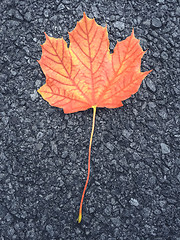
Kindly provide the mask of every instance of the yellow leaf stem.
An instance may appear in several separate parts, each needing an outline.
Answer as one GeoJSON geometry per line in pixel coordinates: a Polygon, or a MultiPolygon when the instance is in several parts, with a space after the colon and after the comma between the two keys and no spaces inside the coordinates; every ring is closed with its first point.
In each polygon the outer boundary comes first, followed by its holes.
{"type": "Polygon", "coordinates": [[[92,127],[90,140],[89,144],[89,148],[88,163],[88,173],[86,181],[82,195],[80,204],[79,213],[78,220],[77,218],[78,223],[80,223],[82,219],[82,206],[85,193],[89,179],[90,175],[90,162],[91,152],[92,140],[94,131],[95,123],[96,110],[96,106],[92,106],[93,110],[93,116],[92,127]]]}

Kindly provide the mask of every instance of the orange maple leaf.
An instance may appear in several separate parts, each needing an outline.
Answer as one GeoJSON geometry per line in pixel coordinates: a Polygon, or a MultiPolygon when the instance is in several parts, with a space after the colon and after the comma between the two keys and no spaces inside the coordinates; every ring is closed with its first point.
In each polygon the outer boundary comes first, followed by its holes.
{"type": "Polygon", "coordinates": [[[107,27],[102,27],[97,24],[94,19],[89,19],[84,12],[83,18],[77,24],[74,30],[69,33],[70,43],[69,49],[63,38],[57,39],[46,35],[46,40],[42,47],[42,55],[39,63],[46,77],[46,84],[41,87],[38,91],[45,100],[49,102],[52,106],[63,108],[64,113],[71,113],[85,110],[89,108],[93,108],[93,118],[92,129],[89,147],[88,166],[88,174],[85,186],[83,192],[80,205],[78,221],[80,224],[82,217],[82,207],[84,196],[89,179],[90,171],[90,159],[92,140],[94,130],[96,109],[98,107],[116,108],[123,106],[122,101],[128,98],[137,92],[142,81],[151,71],[141,72],[141,59],[145,53],[139,44],[139,40],[135,38],[133,30],[131,35],[121,42],[117,42],[113,54],[110,54],[107,27]]]}

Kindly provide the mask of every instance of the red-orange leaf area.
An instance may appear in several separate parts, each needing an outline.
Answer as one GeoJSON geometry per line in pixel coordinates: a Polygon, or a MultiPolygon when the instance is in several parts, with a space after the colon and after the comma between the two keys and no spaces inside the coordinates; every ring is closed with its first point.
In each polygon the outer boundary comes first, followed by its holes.
{"type": "Polygon", "coordinates": [[[117,108],[123,106],[122,101],[128,98],[133,94],[137,92],[142,81],[150,71],[141,72],[141,59],[145,53],[139,45],[139,40],[134,37],[134,32],[123,41],[117,42],[113,54],[110,54],[107,27],[102,27],[96,24],[95,19],[90,19],[84,14],[83,18],[77,23],[77,25],[74,30],[69,33],[70,43],[69,49],[63,38],[57,39],[46,35],[46,41],[42,46],[42,56],[39,62],[42,69],[46,77],[46,84],[41,87],[38,91],[42,96],[46,100],[53,106],[63,108],[64,113],[70,113],[85,110],[89,108],[93,108],[93,119],[92,128],[89,146],[88,163],[88,173],[87,178],[82,195],[80,204],[78,221],[80,224],[82,217],[82,205],[90,174],[90,162],[92,139],[94,130],[96,110],[97,107],[117,108]]]}
{"type": "Polygon", "coordinates": [[[94,106],[99,107],[115,108],[123,106],[122,101],[128,98],[133,94],[137,92],[143,79],[147,76],[150,71],[141,72],[141,59],[145,53],[142,49],[139,43],[139,40],[134,37],[134,29],[130,36],[124,40],[117,43],[114,49],[114,53],[110,54],[107,27],[99,26],[94,19],[89,19],[84,13],[83,17],[77,24],[74,30],[69,33],[70,43],[69,49],[63,38],[55,39],[57,38],[49,37],[46,33],[46,40],[42,47],[42,55],[39,63],[46,77],[46,83],[38,91],[49,104],[56,107],[63,108],[64,113],[70,113],[85,110],[94,106]]]}

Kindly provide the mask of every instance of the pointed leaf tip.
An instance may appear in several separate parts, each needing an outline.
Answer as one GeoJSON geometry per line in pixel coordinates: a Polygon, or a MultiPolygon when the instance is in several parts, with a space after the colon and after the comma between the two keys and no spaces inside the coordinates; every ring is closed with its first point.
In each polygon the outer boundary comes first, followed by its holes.
{"type": "Polygon", "coordinates": [[[134,37],[134,26],[132,29],[132,34],[134,37]]]}

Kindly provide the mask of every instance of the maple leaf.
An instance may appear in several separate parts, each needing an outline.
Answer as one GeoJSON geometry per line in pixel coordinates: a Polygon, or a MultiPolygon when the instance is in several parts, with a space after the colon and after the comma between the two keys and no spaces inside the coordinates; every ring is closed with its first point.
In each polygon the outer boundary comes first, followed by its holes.
{"type": "Polygon", "coordinates": [[[133,30],[130,36],[124,40],[116,44],[113,54],[110,54],[107,27],[99,26],[94,19],[89,19],[84,12],[83,18],[77,24],[74,30],[69,33],[70,43],[69,49],[63,38],[57,39],[50,37],[46,34],[46,40],[42,46],[42,55],[39,63],[46,77],[46,84],[41,87],[38,91],[45,100],[49,102],[52,106],[63,108],[64,113],[71,113],[85,110],[89,108],[93,108],[93,119],[92,128],[89,146],[88,165],[88,174],[85,186],[83,192],[80,205],[78,221],[80,224],[82,217],[82,206],[85,193],[89,179],[90,171],[90,160],[92,140],[94,130],[96,109],[98,107],[115,108],[123,106],[122,101],[128,98],[137,92],[142,81],[151,71],[141,72],[141,60],[145,52],[141,47],[138,39],[135,38],[133,30]]]}

